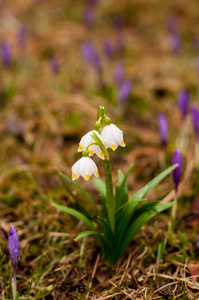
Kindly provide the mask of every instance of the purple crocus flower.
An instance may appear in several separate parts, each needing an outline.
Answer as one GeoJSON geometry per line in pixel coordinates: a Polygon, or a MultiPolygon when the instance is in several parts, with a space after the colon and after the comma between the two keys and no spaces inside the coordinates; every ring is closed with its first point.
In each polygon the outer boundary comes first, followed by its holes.
{"type": "Polygon", "coordinates": [[[128,80],[127,80],[123,81],[123,82],[120,87],[119,94],[119,100],[120,104],[124,105],[126,101],[130,94],[132,86],[132,81],[128,80]]]}
{"type": "Polygon", "coordinates": [[[50,60],[50,66],[52,71],[55,75],[59,73],[59,65],[58,61],[55,57],[51,57],[50,60]]]}
{"type": "Polygon", "coordinates": [[[172,52],[177,53],[180,51],[181,45],[181,37],[179,31],[177,18],[174,16],[173,16],[169,18],[167,22],[168,32],[169,32],[170,44],[172,52]]]}
{"type": "Polygon", "coordinates": [[[82,56],[84,61],[89,63],[93,61],[94,52],[95,52],[93,44],[90,42],[86,42],[88,43],[83,44],[82,49],[82,56]]]}
{"type": "Polygon", "coordinates": [[[14,226],[11,226],[9,233],[8,240],[8,246],[10,254],[11,261],[13,268],[13,278],[12,282],[13,290],[13,299],[15,300],[16,298],[17,287],[16,276],[16,270],[18,262],[19,256],[19,241],[18,236],[16,230],[14,226]]]}
{"type": "Polygon", "coordinates": [[[181,38],[178,32],[170,32],[170,43],[171,49],[173,53],[179,53],[181,46],[181,38]]]}
{"type": "Polygon", "coordinates": [[[10,254],[12,266],[16,268],[17,264],[18,264],[19,252],[19,243],[18,236],[16,230],[14,226],[11,226],[9,233],[8,240],[8,246],[10,254]]]}
{"type": "Polygon", "coordinates": [[[117,84],[121,84],[122,80],[123,82],[124,76],[124,68],[123,64],[119,63],[116,65],[115,72],[115,80],[117,84]]]}
{"type": "Polygon", "coordinates": [[[104,51],[107,57],[110,58],[113,56],[113,47],[111,43],[109,42],[111,41],[105,41],[104,44],[104,51]]]}
{"type": "Polygon", "coordinates": [[[164,114],[163,113],[159,113],[158,118],[159,129],[161,144],[162,146],[166,146],[168,142],[168,126],[166,118],[164,114]]]}
{"type": "Polygon", "coordinates": [[[186,117],[188,112],[189,98],[189,91],[186,89],[185,89],[179,93],[178,98],[178,106],[183,118],[185,118],[186,117]]]}
{"type": "Polygon", "coordinates": [[[24,26],[20,27],[17,33],[17,42],[20,47],[23,48],[25,44],[26,38],[26,30],[24,26]]]}
{"type": "Polygon", "coordinates": [[[199,112],[196,106],[193,105],[191,108],[191,112],[192,122],[195,134],[198,134],[199,130],[199,112]]]}
{"type": "Polygon", "coordinates": [[[182,158],[179,150],[177,149],[174,154],[172,161],[172,165],[178,164],[178,168],[177,166],[173,171],[173,179],[175,187],[176,193],[177,191],[180,180],[182,168],[182,158]]]}
{"type": "Polygon", "coordinates": [[[101,60],[98,53],[95,51],[93,54],[93,64],[96,70],[99,71],[101,70],[101,60]]]}
{"type": "Polygon", "coordinates": [[[1,46],[2,62],[5,67],[9,68],[11,64],[11,49],[10,45],[6,42],[4,42],[6,41],[2,42],[1,46]]]}
{"type": "Polygon", "coordinates": [[[88,42],[84,44],[82,48],[82,52],[83,60],[88,63],[93,65],[96,70],[99,71],[101,70],[101,60],[98,53],[97,52],[94,47],[92,43],[90,42],[88,42]]]}

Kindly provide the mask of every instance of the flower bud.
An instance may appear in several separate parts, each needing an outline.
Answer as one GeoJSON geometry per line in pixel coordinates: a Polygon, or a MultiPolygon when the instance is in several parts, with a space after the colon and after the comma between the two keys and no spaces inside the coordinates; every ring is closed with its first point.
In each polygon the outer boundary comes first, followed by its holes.
{"type": "Polygon", "coordinates": [[[178,106],[181,113],[184,118],[186,117],[188,112],[189,98],[189,91],[186,89],[185,89],[179,93],[178,98],[178,106]]]}
{"type": "Polygon", "coordinates": [[[18,236],[16,230],[14,226],[13,225],[10,229],[8,239],[8,246],[10,254],[11,262],[15,269],[18,263],[19,255],[19,243],[18,236]]]}
{"type": "Polygon", "coordinates": [[[178,164],[178,165],[173,171],[173,179],[176,191],[177,191],[180,180],[182,168],[182,158],[179,150],[177,149],[174,154],[172,161],[172,165],[178,164]]]}
{"type": "Polygon", "coordinates": [[[130,94],[132,86],[132,82],[129,80],[125,80],[121,85],[119,92],[119,103],[122,105],[124,105],[128,98],[130,94]]]}
{"type": "Polygon", "coordinates": [[[2,62],[5,67],[9,68],[11,64],[11,49],[10,45],[6,42],[2,42],[1,46],[2,62]]]}
{"type": "Polygon", "coordinates": [[[166,118],[164,114],[160,113],[158,116],[159,129],[160,135],[161,144],[162,146],[166,146],[168,142],[168,126],[166,118]]]}
{"type": "Polygon", "coordinates": [[[197,134],[199,131],[199,112],[196,106],[192,106],[191,111],[192,122],[195,134],[197,134]]]}

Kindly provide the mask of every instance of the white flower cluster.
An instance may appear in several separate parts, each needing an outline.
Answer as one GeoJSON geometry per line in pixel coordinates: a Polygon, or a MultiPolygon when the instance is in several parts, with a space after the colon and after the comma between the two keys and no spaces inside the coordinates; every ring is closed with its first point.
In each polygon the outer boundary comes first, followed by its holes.
{"type": "MultiPolygon", "coordinates": [[[[88,155],[92,157],[94,153],[95,154],[100,158],[105,160],[105,156],[101,149],[96,143],[92,137],[91,135],[94,133],[98,136],[103,144],[104,144],[105,148],[110,148],[115,151],[119,145],[120,146],[125,147],[125,144],[123,138],[123,133],[116,125],[112,124],[105,126],[102,131],[101,134],[94,130],[89,132],[81,138],[79,145],[78,152],[82,152],[88,148],[88,155]]],[[[91,175],[94,174],[97,178],[99,175],[98,170],[96,165],[91,158],[87,157],[83,157],[77,161],[72,167],[72,179],[74,180],[80,177],[81,175],[84,179],[88,180],[91,175]]]]}

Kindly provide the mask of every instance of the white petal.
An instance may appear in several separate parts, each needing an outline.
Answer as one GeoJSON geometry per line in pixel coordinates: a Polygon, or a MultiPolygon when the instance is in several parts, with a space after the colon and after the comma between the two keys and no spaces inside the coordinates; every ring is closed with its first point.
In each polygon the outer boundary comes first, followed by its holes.
{"type": "MultiPolygon", "coordinates": [[[[99,133],[96,131],[94,130],[89,132],[81,138],[79,145],[78,152],[84,151],[88,146],[90,144],[95,142],[91,136],[93,132],[97,134],[100,139],[101,139],[101,137],[99,133]]],[[[99,146],[95,145],[92,145],[88,148],[89,152],[89,156],[93,156],[91,155],[95,154],[102,159],[104,159],[104,155],[101,150],[99,146]]]]}
{"type": "Polygon", "coordinates": [[[88,180],[90,176],[94,174],[94,175],[98,177],[99,176],[97,167],[96,165],[92,159],[88,157],[83,157],[77,161],[72,167],[72,179],[74,180],[80,177],[81,175],[84,179],[88,180]]]}
{"type": "Polygon", "coordinates": [[[101,134],[101,138],[106,148],[112,148],[112,150],[116,150],[119,145],[124,147],[125,145],[123,139],[123,133],[116,125],[112,124],[108,125],[106,125],[103,129],[101,134]]]}

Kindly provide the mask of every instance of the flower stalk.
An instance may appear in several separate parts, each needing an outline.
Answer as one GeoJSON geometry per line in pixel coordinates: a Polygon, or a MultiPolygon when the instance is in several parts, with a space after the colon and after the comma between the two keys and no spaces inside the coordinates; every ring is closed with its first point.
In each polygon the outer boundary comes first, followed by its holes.
{"type": "Polygon", "coordinates": [[[115,201],[113,193],[113,186],[112,175],[110,161],[108,158],[108,160],[104,160],[105,177],[106,193],[107,203],[106,203],[110,225],[113,232],[114,234],[115,228],[115,201]]]}

